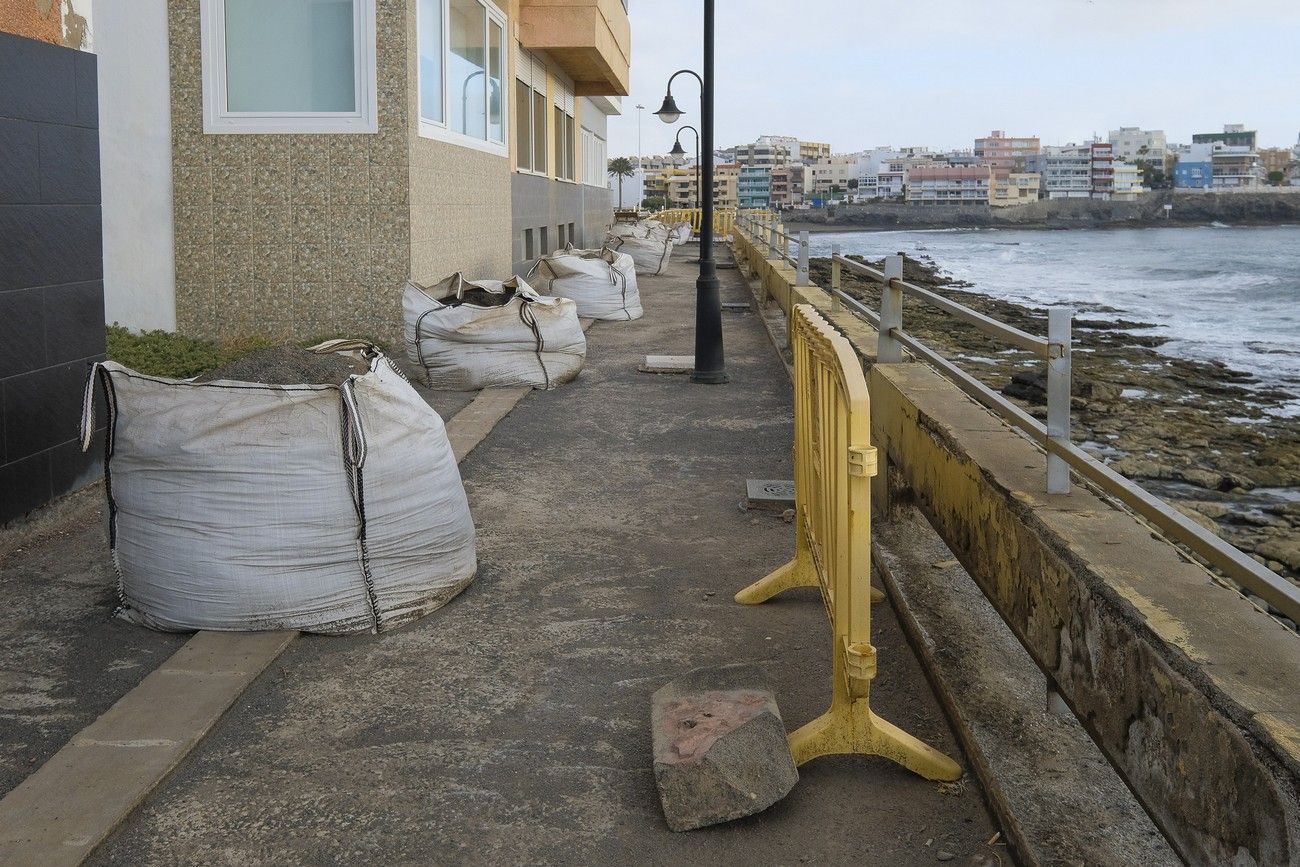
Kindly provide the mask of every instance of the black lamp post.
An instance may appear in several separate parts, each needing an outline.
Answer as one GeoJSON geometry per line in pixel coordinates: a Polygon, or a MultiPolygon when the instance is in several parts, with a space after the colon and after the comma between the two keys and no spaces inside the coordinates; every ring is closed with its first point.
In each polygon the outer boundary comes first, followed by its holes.
{"type": "Polygon", "coordinates": [[[714,136],[714,0],[703,0],[703,77],[690,70],[679,70],[670,77],[663,105],[655,114],[666,123],[675,123],[682,115],[671,94],[671,84],[678,74],[689,73],[699,80],[701,87],[701,129],[698,134],[698,147],[703,160],[697,192],[702,198],[699,273],[697,284],[694,370],[691,375],[691,382],[707,384],[722,384],[728,380],[725,370],[719,286],[713,254],[714,203],[713,178],[714,136]]]}
{"type": "Polygon", "coordinates": [[[685,152],[680,143],[680,136],[683,131],[689,130],[695,134],[695,172],[696,190],[694,207],[699,210],[700,204],[700,162],[699,131],[694,127],[687,124],[678,129],[674,145],[669,154],[675,159],[685,157],[685,152]]]}

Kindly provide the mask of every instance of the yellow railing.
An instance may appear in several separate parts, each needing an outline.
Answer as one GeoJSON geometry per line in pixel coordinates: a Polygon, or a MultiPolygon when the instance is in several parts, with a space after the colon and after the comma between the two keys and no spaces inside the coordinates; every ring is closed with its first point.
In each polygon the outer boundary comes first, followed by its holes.
{"type": "Polygon", "coordinates": [[[796,515],[795,558],[735,596],[737,602],[756,605],[792,587],[819,586],[830,618],[832,635],[832,699],[829,711],[789,735],[790,748],[797,764],[830,754],[865,754],[886,757],[931,780],[956,780],[963,769],[947,756],[872,713],[869,704],[869,687],[876,673],[876,651],[870,639],[870,603],[881,596],[870,584],[871,557],[870,478],[876,474],[876,449],[870,445],[870,411],[867,384],[852,346],[809,304],[793,305],[791,340],[795,371],[795,437],[794,460],[796,515]]]}
{"type": "MultiPolygon", "coordinates": [[[[672,225],[684,222],[690,223],[694,232],[698,234],[702,225],[702,210],[693,208],[677,208],[664,210],[650,215],[652,219],[657,219],[666,224],[672,225]]],[[[731,234],[737,213],[737,208],[715,208],[714,215],[714,232],[716,236],[723,237],[731,234]]]]}

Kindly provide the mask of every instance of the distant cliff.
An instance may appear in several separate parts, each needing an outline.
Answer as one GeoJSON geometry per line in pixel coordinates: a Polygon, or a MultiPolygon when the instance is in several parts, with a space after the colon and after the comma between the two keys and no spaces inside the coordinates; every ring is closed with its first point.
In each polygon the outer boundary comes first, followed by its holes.
{"type": "Polygon", "coordinates": [[[848,205],[785,213],[785,223],[792,227],[802,225],[812,229],[994,227],[1039,228],[1089,228],[1126,225],[1204,224],[1216,221],[1229,224],[1253,224],[1300,223],[1300,187],[1295,192],[1209,193],[1153,192],[1133,201],[1111,201],[1084,199],[1043,200],[1022,206],[995,208],[983,205],[909,205],[901,202],[848,205]],[[1166,217],[1165,204],[1173,205],[1166,217]]]}

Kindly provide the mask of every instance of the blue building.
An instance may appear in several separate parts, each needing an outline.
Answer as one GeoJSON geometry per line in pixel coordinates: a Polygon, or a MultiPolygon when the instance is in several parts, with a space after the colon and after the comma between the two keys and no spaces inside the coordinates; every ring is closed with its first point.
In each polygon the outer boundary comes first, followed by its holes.
{"type": "Polygon", "coordinates": [[[770,206],[771,196],[771,173],[769,167],[753,166],[742,166],[737,180],[737,203],[739,208],[766,208],[770,206]]]}
{"type": "Polygon", "coordinates": [[[1174,186],[1178,189],[1205,189],[1213,186],[1213,154],[1215,146],[1214,142],[1198,142],[1180,149],[1174,171],[1174,186]]]}

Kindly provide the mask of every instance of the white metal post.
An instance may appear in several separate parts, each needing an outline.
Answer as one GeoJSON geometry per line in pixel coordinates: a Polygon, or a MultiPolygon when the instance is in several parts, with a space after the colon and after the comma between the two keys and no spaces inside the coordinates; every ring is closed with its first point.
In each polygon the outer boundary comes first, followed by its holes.
{"type": "Polygon", "coordinates": [[[796,282],[796,286],[807,286],[809,282],[809,232],[805,230],[800,232],[798,240],[799,247],[798,262],[798,268],[796,282]]]}
{"type": "Polygon", "coordinates": [[[832,253],[831,276],[831,306],[832,310],[838,310],[840,306],[840,302],[838,292],[841,292],[841,265],[839,259],[841,255],[841,245],[838,243],[832,243],[832,253]]]}
{"type": "Polygon", "coordinates": [[[893,281],[903,279],[903,255],[886,256],[884,263],[885,285],[882,289],[879,335],[876,363],[899,363],[903,361],[902,347],[891,332],[895,330],[902,332],[902,314],[903,294],[901,288],[895,286],[893,281]]]}
{"type": "MultiPolygon", "coordinates": [[[[1048,308],[1048,331],[1049,355],[1047,369],[1047,434],[1049,439],[1065,445],[1070,443],[1072,310],[1065,308],[1048,308]]],[[[1070,489],[1069,467],[1063,457],[1049,450],[1047,458],[1047,493],[1068,493],[1070,489]]]]}

